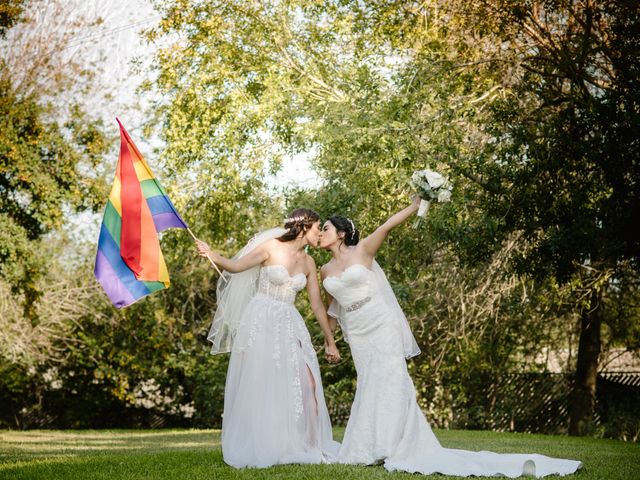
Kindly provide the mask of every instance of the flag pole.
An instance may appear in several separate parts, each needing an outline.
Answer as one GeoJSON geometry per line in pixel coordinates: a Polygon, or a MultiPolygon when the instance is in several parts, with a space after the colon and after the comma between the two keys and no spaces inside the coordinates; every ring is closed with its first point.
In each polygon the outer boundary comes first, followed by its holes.
{"type": "MultiPolygon", "coordinates": [[[[207,255],[207,257],[216,270],[219,274],[222,279],[226,282],[226,280],[222,273],[214,261],[207,255]]],[[[198,240],[193,233],[189,227],[187,227],[187,230],[194,240],[198,240]]]]}

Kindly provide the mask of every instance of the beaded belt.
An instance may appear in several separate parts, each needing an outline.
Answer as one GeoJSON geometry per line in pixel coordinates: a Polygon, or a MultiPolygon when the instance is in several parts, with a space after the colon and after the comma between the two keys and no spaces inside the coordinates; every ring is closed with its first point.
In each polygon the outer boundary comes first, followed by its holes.
{"type": "Polygon", "coordinates": [[[357,310],[367,303],[371,301],[372,297],[368,296],[344,309],[347,312],[351,312],[357,310]]]}

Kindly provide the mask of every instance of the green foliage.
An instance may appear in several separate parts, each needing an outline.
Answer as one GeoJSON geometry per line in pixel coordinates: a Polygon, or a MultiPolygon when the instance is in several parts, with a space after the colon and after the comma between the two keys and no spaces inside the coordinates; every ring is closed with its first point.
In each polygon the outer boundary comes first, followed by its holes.
{"type": "Polygon", "coordinates": [[[505,0],[487,2],[452,2],[450,8],[461,20],[461,29],[453,34],[469,42],[468,30],[494,38],[486,47],[487,62],[504,75],[497,85],[504,93],[489,104],[486,117],[477,125],[475,137],[466,142],[477,154],[478,160],[470,164],[466,176],[477,179],[484,192],[478,196],[481,207],[496,227],[489,233],[483,224],[473,226],[469,233],[480,240],[469,244],[474,249],[492,250],[514,233],[521,234],[527,245],[513,261],[514,270],[543,281],[551,278],[563,285],[570,285],[576,295],[570,300],[574,313],[581,315],[581,330],[576,366],[576,377],[570,410],[572,435],[589,431],[594,411],[596,376],[601,345],[601,325],[612,317],[606,313],[607,296],[620,289],[620,283],[631,280],[630,270],[634,270],[631,290],[637,290],[640,237],[637,230],[629,228],[640,205],[638,131],[639,110],[637,54],[639,50],[640,10],[637,5],[623,2],[538,2],[527,4],[505,0]],[[487,232],[498,238],[497,242],[486,242],[487,232]]]}
{"type": "Polygon", "coordinates": [[[4,37],[6,35],[6,31],[12,27],[16,23],[20,20],[20,15],[22,14],[26,0],[12,0],[11,2],[3,1],[0,5],[0,37],[4,37]]]}
{"type": "Polygon", "coordinates": [[[6,70],[2,68],[0,75],[0,219],[3,227],[0,233],[0,273],[14,288],[14,293],[21,292],[25,294],[25,315],[35,320],[35,302],[42,293],[34,286],[46,270],[48,259],[43,255],[39,240],[47,233],[61,227],[66,209],[78,211],[96,206],[99,187],[93,175],[81,173],[82,169],[89,169],[96,166],[105,147],[104,139],[99,129],[99,124],[90,122],[79,108],[73,109],[73,119],[63,127],[52,121],[47,120],[46,109],[38,104],[38,99],[31,96],[23,97],[13,90],[6,70]]]}
{"type": "Polygon", "coordinates": [[[539,5],[515,6],[516,2],[496,1],[458,13],[471,24],[489,29],[504,43],[488,52],[508,79],[502,82],[503,96],[496,98],[482,127],[484,133],[479,160],[471,171],[491,187],[482,207],[492,216],[500,219],[495,234],[502,235],[521,230],[531,242],[531,247],[517,265],[521,271],[556,276],[562,283],[580,272],[586,263],[601,272],[629,259],[637,268],[640,240],[636,230],[627,228],[639,207],[637,129],[640,102],[636,58],[639,48],[637,31],[640,27],[640,11],[629,3],[599,2],[579,6],[564,2],[543,2],[539,5]],[[482,20],[483,7],[494,12],[482,20]],[[527,48],[534,49],[534,54],[516,53],[527,48]]]}
{"type": "Polygon", "coordinates": [[[213,313],[209,293],[203,286],[209,281],[210,267],[192,258],[189,275],[174,275],[173,293],[185,292],[179,300],[164,290],[122,311],[114,309],[93,278],[89,268],[72,273],[81,276],[79,282],[91,285],[91,295],[77,300],[89,307],[54,344],[54,349],[63,352],[52,359],[42,360],[34,365],[20,362],[10,363],[2,371],[0,386],[3,408],[0,423],[23,428],[66,426],[81,428],[96,427],[172,425],[220,425],[227,355],[211,355],[205,337],[213,313]],[[185,282],[195,282],[199,287],[180,288],[181,279],[185,282]]]}
{"type": "MultiPolygon", "coordinates": [[[[364,237],[411,200],[407,179],[415,169],[433,168],[449,176],[455,187],[451,204],[433,205],[421,229],[405,225],[395,229],[377,255],[409,319],[423,353],[409,363],[421,403],[433,425],[451,426],[455,417],[473,426],[484,425],[478,399],[497,371],[543,371],[542,349],[559,350],[576,345],[579,310],[591,307],[589,291],[605,287],[605,347],[638,347],[637,234],[630,226],[637,209],[637,67],[635,63],[637,16],[628,6],[590,2],[592,29],[587,32],[569,3],[543,2],[536,7],[506,0],[486,2],[270,2],[158,0],[163,19],[147,38],[163,42],[145,89],[157,93],[145,134],[157,133],[164,143],[156,169],[176,206],[197,235],[230,256],[258,230],[279,224],[285,212],[300,205],[316,209],[324,218],[336,212],[351,217],[364,237]],[[284,157],[307,151],[322,182],[317,188],[276,193],[266,185],[266,175],[277,172],[284,157]],[[558,48],[549,47],[530,30],[557,33],[558,48]],[[600,70],[602,57],[614,71],[600,70]]],[[[114,311],[91,277],[90,260],[62,276],[39,241],[55,232],[62,222],[61,205],[77,210],[103,204],[107,186],[96,198],[92,180],[78,167],[92,165],[104,146],[98,130],[77,109],[70,124],[61,127],[48,120],[37,98],[19,96],[4,82],[0,145],[0,184],[0,270],[19,290],[37,292],[45,279],[60,278],[61,291],[77,292],[77,282],[89,287],[69,330],[55,338],[56,358],[28,364],[14,359],[2,368],[3,425],[77,426],[220,425],[227,357],[210,355],[206,337],[215,307],[215,273],[205,261],[197,257],[191,238],[182,231],[167,231],[160,239],[173,285],[122,311],[114,311]]],[[[339,342],[344,361],[335,367],[321,361],[324,389],[334,422],[345,422],[355,387],[355,374],[346,343],[339,342]]],[[[322,338],[304,294],[296,301],[319,348],[322,338]]],[[[602,434],[631,431],[621,412],[602,434]]],[[[28,302],[55,310],[54,297],[34,295],[28,302]]],[[[309,250],[319,266],[329,260],[328,252],[309,250]]],[[[562,366],[570,372],[576,359],[562,366]]]]}

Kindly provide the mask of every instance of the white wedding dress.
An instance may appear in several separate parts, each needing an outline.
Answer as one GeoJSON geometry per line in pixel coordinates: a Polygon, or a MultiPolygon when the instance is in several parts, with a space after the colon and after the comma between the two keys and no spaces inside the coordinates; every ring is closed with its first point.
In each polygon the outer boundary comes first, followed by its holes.
{"type": "Polygon", "coordinates": [[[332,429],[324,397],[317,357],[303,319],[293,304],[296,294],[306,286],[306,276],[301,273],[292,277],[283,265],[273,265],[260,268],[255,293],[243,310],[235,330],[226,382],[222,434],[222,449],[225,462],[235,467],[266,467],[277,464],[294,463],[322,463],[334,460],[340,446],[332,437],[332,429]]]}
{"type": "Polygon", "coordinates": [[[408,326],[404,317],[398,318],[396,301],[389,302],[390,287],[383,286],[386,279],[375,261],[373,271],[360,264],[351,265],[340,276],[324,278],[323,285],[339,304],[338,317],[345,336],[349,343],[357,374],[357,389],[337,462],[351,464],[372,464],[383,461],[386,469],[426,474],[438,473],[456,476],[499,476],[516,477],[527,474],[539,477],[552,474],[566,475],[575,472],[582,464],[578,461],[557,459],[535,454],[500,454],[484,451],[474,452],[442,447],[432,431],[417,403],[415,389],[407,370],[405,357],[418,353],[417,346],[411,347],[407,339],[408,326]],[[382,275],[382,282],[376,271],[382,275]]]}

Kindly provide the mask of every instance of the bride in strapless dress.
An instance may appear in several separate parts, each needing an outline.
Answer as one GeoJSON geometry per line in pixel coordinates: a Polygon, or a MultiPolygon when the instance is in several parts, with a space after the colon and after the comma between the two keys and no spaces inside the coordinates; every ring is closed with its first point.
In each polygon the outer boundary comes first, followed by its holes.
{"type": "Polygon", "coordinates": [[[575,472],[582,464],[578,461],[557,459],[535,454],[500,454],[484,451],[478,452],[444,448],[436,438],[418,405],[414,386],[407,369],[406,359],[420,353],[407,321],[383,272],[373,258],[389,232],[418,210],[419,198],[413,204],[393,216],[372,234],[361,241],[352,221],[344,217],[332,216],[325,223],[321,233],[320,246],[331,251],[334,258],[321,268],[321,276],[330,303],[329,314],[337,318],[350,347],[357,374],[357,384],[355,397],[337,461],[341,463],[368,465],[383,462],[386,469],[426,474],[438,473],[457,476],[498,476],[517,477],[524,474],[540,477],[551,474],[565,475],[575,472]]]}
{"type": "Polygon", "coordinates": [[[339,357],[321,298],[314,260],[304,252],[304,246],[317,246],[319,231],[319,215],[309,209],[296,209],[285,222],[285,227],[270,230],[258,235],[231,260],[211,251],[206,243],[197,241],[201,256],[208,256],[225,270],[218,282],[216,314],[208,338],[213,343],[212,352],[231,352],[226,382],[222,434],[222,449],[225,462],[234,467],[266,467],[277,464],[294,463],[321,463],[334,461],[340,445],[333,440],[331,424],[324,398],[317,357],[304,320],[293,304],[297,293],[307,287],[313,310],[325,335],[326,354],[329,360],[337,361],[339,357]]]}

